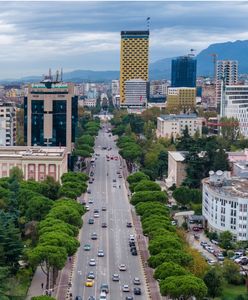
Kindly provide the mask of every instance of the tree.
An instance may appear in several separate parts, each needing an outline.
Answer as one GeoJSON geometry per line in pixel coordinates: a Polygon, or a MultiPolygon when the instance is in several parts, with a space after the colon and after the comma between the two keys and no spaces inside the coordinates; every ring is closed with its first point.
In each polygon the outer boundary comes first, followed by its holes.
{"type": "Polygon", "coordinates": [[[186,300],[189,299],[194,296],[198,299],[201,299],[206,296],[207,292],[207,288],[203,280],[192,275],[183,275],[179,276],[172,276],[168,277],[160,282],[160,286],[161,294],[164,296],[168,295],[169,296],[173,298],[177,298],[182,297],[186,300]]]}
{"type": "Polygon", "coordinates": [[[46,287],[48,288],[50,285],[50,274],[54,267],[55,268],[59,270],[62,269],[66,261],[67,257],[66,249],[63,247],[59,247],[55,246],[38,244],[37,246],[28,252],[28,256],[30,263],[34,266],[40,265],[40,266],[42,270],[46,276],[46,287]]]}
{"type": "Polygon", "coordinates": [[[168,151],[164,150],[163,150],[159,153],[158,160],[158,175],[161,180],[163,177],[163,175],[167,175],[168,169],[168,151]]]}
{"type": "Polygon", "coordinates": [[[182,245],[178,238],[174,235],[170,235],[172,236],[158,236],[149,242],[149,251],[151,255],[155,255],[160,253],[163,250],[169,248],[177,249],[178,250],[182,250],[182,245]]]}
{"type": "Polygon", "coordinates": [[[59,193],[60,185],[53,177],[49,176],[45,177],[47,178],[40,184],[42,185],[41,192],[44,196],[50,199],[54,200],[58,199],[59,193]]]}
{"type": "Polygon", "coordinates": [[[143,180],[141,181],[135,186],[134,190],[135,192],[144,191],[161,191],[161,187],[156,183],[153,181],[147,180],[143,180]]]}
{"type": "Polygon", "coordinates": [[[142,172],[136,172],[132,174],[127,177],[127,180],[129,184],[140,182],[142,180],[146,180],[144,179],[148,180],[150,178],[147,175],[142,172]]]}
{"type": "Polygon", "coordinates": [[[219,236],[220,246],[225,249],[230,249],[232,245],[232,235],[230,231],[223,231],[225,232],[221,232],[219,236]]]}
{"type": "Polygon", "coordinates": [[[230,260],[225,260],[223,264],[223,275],[225,279],[226,279],[229,284],[233,284],[238,285],[242,283],[243,279],[240,273],[240,268],[237,264],[230,260]]]}
{"type": "Polygon", "coordinates": [[[189,202],[197,203],[201,203],[202,201],[202,194],[201,190],[197,189],[191,189],[185,186],[180,186],[182,187],[176,188],[173,192],[173,196],[176,200],[176,201],[182,205],[187,205],[191,203],[189,202]]]}
{"type": "Polygon", "coordinates": [[[31,300],[57,300],[53,297],[47,296],[34,296],[36,297],[32,297],[31,300]]]}
{"type": "Polygon", "coordinates": [[[203,279],[208,289],[208,295],[213,298],[214,298],[221,295],[223,288],[224,281],[223,278],[222,273],[220,269],[216,267],[213,267],[208,270],[203,279]]]}
{"type": "Polygon", "coordinates": [[[17,180],[18,182],[23,180],[23,174],[22,170],[18,167],[12,167],[10,171],[9,181],[12,182],[12,181],[17,180]]]}
{"type": "Polygon", "coordinates": [[[163,280],[167,278],[167,277],[174,276],[186,275],[189,274],[189,271],[188,271],[184,268],[178,264],[173,262],[165,262],[156,268],[154,275],[154,278],[157,279],[163,280]]]}
{"type": "Polygon", "coordinates": [[[82,224],[81,216],[77,210],[72,207],[70,207],[66,205],[60,205],[58,206],[54,206],[50,211],[48,215],[50,217],[61,220],[65,222],[75,226],[80,227],[82,224]]]}
{"type": "Polygon", "coordinates": [[[220,120],[221,125],[222,123],[221,129],[221,133],[224,139],[225,139],[232,142],[236,141],[239,136],[240,132],[239,126],[239,122],[237,118],[231,117],[222,117],[220,120]]]}
{"type": "Polygon", "coordinates": [[[220,170],[224,171],[228,171],[230,169],[229,165],[228,154],[222,149],[218,149],[214,158],[213,163],[212,170],[215,171],[220,170]]]}
{"type": "Polygon", "coordinates": [[[31,220],[39,221],[43,219],[48,214],[54,203],[53,201],[41,195],[36,195],[31,198],[26,209],[25,210],[25,216],[28,222],[29,221],[33,221],[31,220]]]}
{"type": "Polygon", "coordinates": [[[137,192],[132,196],[131,201],[131,203],[134,205],[138,204],[140,202],[154,201],[155,202],[157,201],[165,203],[167,200],[167,196],[165,192],[159,191],[139,191],[141,192],[137,192]]]}

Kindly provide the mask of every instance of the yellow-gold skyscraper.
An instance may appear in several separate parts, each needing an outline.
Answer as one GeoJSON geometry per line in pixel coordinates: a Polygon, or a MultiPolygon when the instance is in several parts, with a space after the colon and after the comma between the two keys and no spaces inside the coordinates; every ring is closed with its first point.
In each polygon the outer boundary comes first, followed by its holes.
{"type": "Polygon", "coordinates": [[[133,79],[142,79],[148,82],[149,48],[149,31],[121,31],[121,44],[120,67],[120,104],[125,104],[125,81],[133,79]]]}

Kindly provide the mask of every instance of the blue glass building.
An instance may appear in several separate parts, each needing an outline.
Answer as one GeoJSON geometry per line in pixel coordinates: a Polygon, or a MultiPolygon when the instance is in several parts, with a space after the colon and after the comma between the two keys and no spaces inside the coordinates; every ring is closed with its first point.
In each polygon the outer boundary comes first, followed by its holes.
{"type": "Polygon", "coordinates": [[[174,87],[196,87],[196,69],[197,63],[196,59],[191,56],[184,56],[173,59],[172,58],[171,75],[171,86],[174,87]]]}

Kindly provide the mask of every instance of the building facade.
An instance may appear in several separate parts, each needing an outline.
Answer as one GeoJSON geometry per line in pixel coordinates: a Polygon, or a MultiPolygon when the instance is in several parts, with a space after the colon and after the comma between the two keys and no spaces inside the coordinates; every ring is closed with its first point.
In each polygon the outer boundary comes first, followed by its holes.
{"type": "Polygon", "coordinates": [[[14,103],[12,102],[0,102],[0,146],[15,146],[16,144],[16,107],[14,103]]]}
{"type": "Polygon", "coordinates": [[[121,43],[120,66],[120,105],[125,104],[125,82],[132,79],[141,79],[148,82],[148,74],[149,42],[149,31],[121,31],[121,43]]]}
{"type": "Polygon", "coordinates": [[[161,116],[157,118],[157,132],[156,130],[157,137],[169,138],[173,137],[174,139],[180,137],[187,126],[189,135],[192,136],[198,132],[201,137],[202,131],[202,124],[204,120],[204,119],[199,117],[198,118],[196,114],[183,114],[179,115],[161,115],[161,116]]]}
{"type": "Polygon", "coordinates": [[[71,153],[75,139],[75,135],[78,117],[78,96],[75,95],[74,90],[74,84],[69,83],[69,84],[61,82],[44,81],[37,84],[32,84],[28,87],[28,91],[27,95],[24,99],[24,137],[25,141],[28,146],[59,146],[66,147],[69,153],[71,153]]]}
{"type": "Polygon", "coordinates": [[[221,100],[223,81],[224,81],[225,86],[234,85],[236,85],[238,81],[238,61],[234,60],[217,60],[216,63],[216,102],[217,104],[221,102],[221,100]]]}
{"type": "Polygon", "coordinates": [[[237,119],[239,123],[240,131],[241,134],[246,137],[248,136],[248,85],[236,85],[232,86],[226,86],[222,96],[221,102],[220,113],[221,117],[233,117],[237,119]]]}
{"type": "Polygon", "coordinates": [[[125,81],[125,105],[134,107],[135,106],[146,106],[147,102],[148,94],[148,83],[145,81],[141,79],[133,79],[125,81]]]}
{"type": "Polygon", "coordinates": [[[172,58],[171,73],[171,86],[174,87],[196,87],[196,68],[197,62],[195,58],[189,55],[190,56],[184,56],[173,59],[172,58]]]}
{"type": "Polygon", "coordinates": [[[186,170],[187,164],[184,163],[187,152],[179,151],[168,151],[168,176],[166,180],[165,179],[166,185],[167,187],[171,187],[174,183],[177,187],[181,185],[186,178],[186,170]]]}
{"type": "Polygon", "coordinates": [[[36,181],[40,181],[44,180],[48,176],[53,177],[56,181],[60,181],[61,176],[68,171],[67,166],[67,152],[66,148],[60,147],[36,147],[18,146],[13,147],[0,147],[0,178],[4,177],[8,177],[10,175],[10,171],[13,167],[17,167],[21,169],[25,180],[32,179],[36,181]]]}
{"type": "Polygon", "coordinates": [[[168,88],[167,101],[167,108],[171,111],[175,110],[176,111],[188,110],[192,110],[195,108],[196,104],[196,88],[179,87],[177,88],[168,88]]]}
{"type": "Polygon", "coordinates": [[[248,240],[248,184],[247,179],[236,177],[230,177],[229,172],[216,171],[218,172],[210,171],[209,177],[202,180],[203,190],[202,201],[203,201],[202,205],[203,215],[206,221],[206,224],[210,231],[220,233],[224,231],[230,231],[235,239],[238,241],[244,241],[248,240]]]}

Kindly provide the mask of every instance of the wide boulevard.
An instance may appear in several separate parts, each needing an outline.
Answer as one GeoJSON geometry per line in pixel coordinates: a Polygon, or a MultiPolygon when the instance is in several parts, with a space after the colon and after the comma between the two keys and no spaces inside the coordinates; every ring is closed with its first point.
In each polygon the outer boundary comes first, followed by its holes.
{"type": "MultiPolygon", "coordinates": [[[[127,191],[124,178],[120,178],[119,173],[122,175],[124,166],[122,166],[118,153],[117,147],[113,139],[112,135],[107,132],[107,125],[105,125],[99,132],[95,145],[95,154],[97,154],[95,162],[91,169],[94,179],[93,183],[87,186],[91,193],[86,195],[84,200],[89,207],[89,211],[84,216],[84,224],[80,234],[80,241],[81,245],[77,253],[75,267],[73,275],[72,286],[73,300],[77,296],[81,296],[82,300],[88,300],[90,296],[94,296],[98,300],[100,297],[100,288],[102,284],[108,284],[109,288],[107,299],[116,300],[125,300],[127,296],[133,296],[133,299],[137,299],[144,300],[148,299],[147,294],[143,270],[141,266],[141,262],[138,251],[138,256],[133,256],[130,251],[129,242],[129,238],[130,234],[136,235],[134,228],[127,228],[127,222],[132,222],[131,213],[131,207],[128,200],[127,191]],[[92,270],[95,276],[93,287],[85,287],[87,275],[92,270]],[[141,295],[134,295],[133,288],[138,286],[141,290],[141,295]],[[141,281],[141,285],[134,285],[133,282],[134,277],[138,277],[141,281]],[[112,274],[119,274],[120,281],[112,281],[112,274]],[[126,264],[126,271],[119,271],[119,264],[126,264]],[[123,285],[129,285],[130,292],[124,292],[122,289],[123,285]],[[84,251],[84,245],[88,243],[91,247],[90,251],[84,251]],[[104,257],[98,257],[98,250],[104,250],[104,257]],[[95,259],[96,266],[89,266],[90,259],[95,259]],[[94,217],[94,209],[99,209],[99,217],[94,217]],[[91,237],[92,232],[97,234],[97,239],[92,241],[91,237]],[[94,224],[88,224],[89,217],[94,219],[94,224]],[[107,224],[106,228],[101,227],[104,222],[107,224]],[[102,211],[102,207],[106,207],[106,211],[102,211]],[[108,162],[107,156],[110,157],[108,162]]],[[[135,239],[139,238],[135,236],[135,239]]]]}

